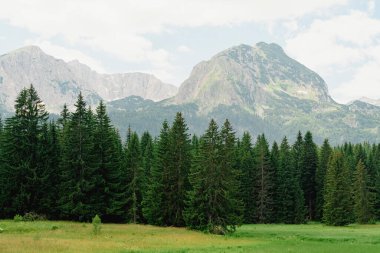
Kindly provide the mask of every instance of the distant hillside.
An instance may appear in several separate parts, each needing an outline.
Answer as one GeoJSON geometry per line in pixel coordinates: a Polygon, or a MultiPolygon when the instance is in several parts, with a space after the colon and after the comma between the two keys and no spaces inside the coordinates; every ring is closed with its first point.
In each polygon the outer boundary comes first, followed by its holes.
{"type": "Polygon", "coordinates": [[[66,62],[46,54],[39,48],[35,46],[29,46],[12,51],[7,54],[0,56],[0,103],[9,111],[13,110],[13,103],[19,91],[23,88],[33,84],[38,91],[41,97],[46,103],[50,112],[58,113],[62,108],[63,104],[73,105],[80,90],[90,105],[94,105],[98,103],[100,99],[107,101],[124,98],[133,95],[141,96],[141,97],[158,101],[175,95],[177,91],[177,87],[162,82],[152,75],[141,73],[107,74],[100,74],[92,70],[87,66],[76,61],[66,62]]]}

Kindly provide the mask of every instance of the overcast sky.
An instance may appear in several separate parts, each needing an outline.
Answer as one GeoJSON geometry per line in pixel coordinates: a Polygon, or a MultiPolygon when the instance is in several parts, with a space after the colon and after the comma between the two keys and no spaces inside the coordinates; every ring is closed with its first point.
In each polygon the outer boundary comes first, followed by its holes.
{"type": "Polygon", "coordinates": [[[202,60],[206,60],[218,52],[232,46],[244,43],[253,45],[261,41],[274,42],[282,46],[286,53],[321,75],[325,80],[334,99],[343,103],[362,96],[373,98],[380,98],[380,1],[352,0],[288,0],[284,1],[274,0],[217,0],[138,0],[134,1],[118,0],[0,0],[0,54],[27,45],[38,45],[47,53],[67,61],[76,59],[101,73],[129,72],[138,71],[152,73],[162,80],[177,85],[187,78],[193,66],[202,60]]]}

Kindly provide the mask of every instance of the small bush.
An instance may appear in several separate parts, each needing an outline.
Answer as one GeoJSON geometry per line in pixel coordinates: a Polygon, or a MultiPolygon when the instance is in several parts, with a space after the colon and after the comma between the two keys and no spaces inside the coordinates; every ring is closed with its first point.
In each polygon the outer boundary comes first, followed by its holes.
{"type": "Polygon", "coordinates": [[[94,215],[96,216],[92,219],[93,229],[93,233],[96,235],[100,233],[101,227],[101,220],[99,216],[98,215],[94,215]]]}
{"type": "Polygon", "coordinates": [[[4,229],[0,227],[0,233],[3,233],[4,231],[4,229]]]}
{"type": "Polygon", "coordinates": [[[58,226],[53,225],[51,228],[51,230],[57,230],[58,228],[58,226]]]}
{"type": "Polygon", "coordinates": [[[38,213],[30,212],[28,213],[26,213],[23,217],[23,221],[37,221],[46,220],[46,216],[37,214],[38,213]]]}
{"type": "Polygon", "coordinates": [[[23,216],[22,216],[18,214],[16,214],[13,219],[15,222],[19,222],[23,221],[23,216]]]}

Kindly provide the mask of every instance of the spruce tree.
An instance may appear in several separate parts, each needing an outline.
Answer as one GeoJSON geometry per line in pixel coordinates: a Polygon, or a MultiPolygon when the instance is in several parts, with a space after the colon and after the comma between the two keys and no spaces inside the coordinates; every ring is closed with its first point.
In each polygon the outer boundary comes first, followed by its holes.
{"type": "Polygon", "coordinates": [[[64,134],[62,145],[62,154],[61,169],[62,173],[60,206],[62,217],[82,221],[90,221],[96,214],[100,212],[96,193],[98,185],[100,181],[100,176],[98,173],[98,160],[94,152],[94,127],[95,123],[93,113],[86,109],[86,104],[81,93],[80,93],[75,105],[76,109],[74,113],[72,113],[64,134]]]}
{"type": "Polygon", "coordinates": [[[59,218],[59,212],[57,200],[57,196],[59,196],[60,171],[59,172],[60,160],[60,148],[58,140],[58,135],[55,122],[51,122],[50,124],[44,124],[40,138],[39,147],[40,157],[38,160],[39,167],[41,168],[42,172],[43,184],[42,182],[39,188],[41,201],[37,211],[39,213],[46,214],[47,218],[55,219],[59,218]]]}
{"type": "Polygon", "coordinates": [[[308,131],[305,135],[302,149],[301,170],[301,183],[304,194],[305,202],[305,206],[307,207],[308,219],[312,221],[315,217],[316,193],[316,172],[318,164],[318,156],[316,144],[313,141],[312,134],[308,131]]]}
{"type": "Polygon", "coordinates": [[[166,194],[169,189],[170,185],[167,184],[168,180],[168,169],[170,160],[169,151],[169,127],[167,121],[164,121],[162,127],[156,146],[155,151],[153,164],[147,186],[146,193],[143,200],[143,213],[145,218],[149,224],[158,225],[168,225],[168,207],[166,203],[166,194]]]}
{"type": "Polygon", "coordinates": [[[274,207],[274,184],[275,182],[273,169],[271,165],[269,149],[267,141],[264,135],[259,135],[256,143],[254,152],[255,156],[256,173],[255,188],[255,199],[257,211],[256,212],[256,223],[269,223],[273,221],[274,207]]]}
{"type": "Polygon", "coordinates": [[[240,160],[239,164],[240,170],[241,197],[244,204],[244,223],[254,223],[255,219],[255,213],[256,209],[255,200],[255,178],[256,180],[254,157],[250,134],[248,132],[244,132],[239,149],[240,150],[239,154],[240,160]]]}
{"type": "Polygon", "coordinates": [[[279,189],[279,185],[280,185],[282,179],[280,178],[279,171],[279,164],[280,154],[278,145],[276,141],[272,144],[272,148],[270,153],[271,167],[273,168],[274,174],[273,176],[274,180],[274,190],[273,188],[274,194],[273,199],[274,203],[273,218],[272,222],[280,222],[279,211],[280,213],[280,208],[279,204],[281,201],[282,195],[279,189]]]}
{"type": "Polygon", "coordinates": [[[318,165],[316,173],[316,211],[315,216],[316,220],[321,220],[324,202],[324,193],[325,177],[328,165],[329,160],[332,150],[329,143],[327,139],[325,139],[321,148],[318,165]]]}
{"type": "Polygon", "coordinates": [[[375,217],[374,212],[374,196],[371,190],[368,174],[365,167],[363,162],[360,159],[357,165],[355,174],[354,185],[354,211],[356,222],[363,224],[373,222],[375,217]]]}
{"type": "Polygon", "coordinates": [[[325,181],[323,217],[323,222],[328,225],[341,226],[349,224],[352,220],[352,204],[350,182],[349,174],[349,169],[346,160],[341,152],[336,151],[332,153],[329,163],[326,175],[325,181]]]}
{"type": "Polygon", "coordinates": [[[185,206],[186,193],[189,189],[188,175],[191,164],[191,146],[188,132],[188,128],[182,115],[182,113],[177,113],[169,133],[169,154],[170,158],[167,177],[169,181],[164,183],[170,185],[170,187],[166,193],[165,191],[165,200],[169,212],[166,218],[168,225],[179,226],[184,226],[185,224],[183,217],[183,213],[185,206]]]}
{"type": "Polygon", "coordinates": [[[143,196],[143,184],[145,180],[143,167],[142,166],[142,160],[139,139],[137,133],[133,131],[127,144],[126,155],[126,162],[127,186],[127,220],[133,223],[140,223],[144,222],[144,218],[142,212],[142,206],[141,204],[143,196]]]}
{"type": "Polygon", "coordinates": [[[47,122],[48,114],[45,109],[45,105],[40,99],[32,84],[29,89],[23,89],[17,97],[15,107],[15,115],[6,120],[3,136],[2,158],[0,172],[1,182],[3,194],[0,204],[6,217],[10,217],[17,213],[22,214],[29,212],[38,212],[41,205],[41,197],[46,193],[41,191],[41,184],[46,183],[45,171],[46,167],[41,167],[39,163],[41,159],[41,137],[44,131],[44,126],[47,122]]]}
{"type": "Polygon", "coordinates": [[[120,191],[117,187],[121,187],[119,178],[121,178],[120,172],[121,170],[121,163],[122,157],[120,151],[120,142],[119,137],[112,126],[109,118],[106,112],[106,107],[101,100],[96,110],[96,115],[95,117],[96,123],[94,131],[94,151],[97,158],[97,172],[100,176],[100,180],[97,185],[96,194],[99,205],[99,214],[102,214],[102,220],[107,221],[121,221],[120,212],[113,210],[114,202],[118,202],[120,191]]]}
{"type": "Polygon", "coordinates": [[[219,133],[217,125],[214,120],[211,120],[209,127],[200,142],[200,151],[198,157],[195,158],[189,178],[192,188],[188,193],[187,207],[184,213],[186,223],[190,228],[209,231],[209,232],[222,234],[235,231],[236,227],[241,221],[241,203],[237,198],[238,183],[235,172],[232,166],[234,159],[233,155],[235,138],[228,120],[224,125],[220,133],[219,133]]]}

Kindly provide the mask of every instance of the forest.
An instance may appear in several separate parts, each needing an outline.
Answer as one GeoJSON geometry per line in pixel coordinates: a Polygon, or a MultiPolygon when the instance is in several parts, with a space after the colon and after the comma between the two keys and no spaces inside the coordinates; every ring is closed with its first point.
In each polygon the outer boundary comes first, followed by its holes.
{"type": "Polygon", "coordinates": [[[150,224],[160,226],[186,227],[218,234],[232,233],[241,224],[266,223],[302,224],[311,221],[318,221],[327,225],[342,226],[352,223],[373,223],[380,219],[380,144],[370,143],[345,143],[333,148],[326,139],[320,147],[315,143],[311,132],[299,133],[294,143],[289,143],[286,136],[280,142],[268,143],[264,134],[254,137],[247,132],[240,136],[236,136],[232,123],[227,120],[220,126],[212,119],[203,135],[197,136],[189,133],[185,120],[179,111],[171,122],[163,121],[159,136],[152,136],[148,131],[140,136],[129,127],[127,133],[119,133],[112,125],[103,102],[94,110],[87,105],[80,93],[72,113],[65,105],[58,120],[52,121],[34,87],[30,86],[20,92],[15,102],[15,115],[0,121],[0,219],[12,218],[17,215],[35,214],[50,220],[90,221],[97,213],[104,222],[150,224]]]}

